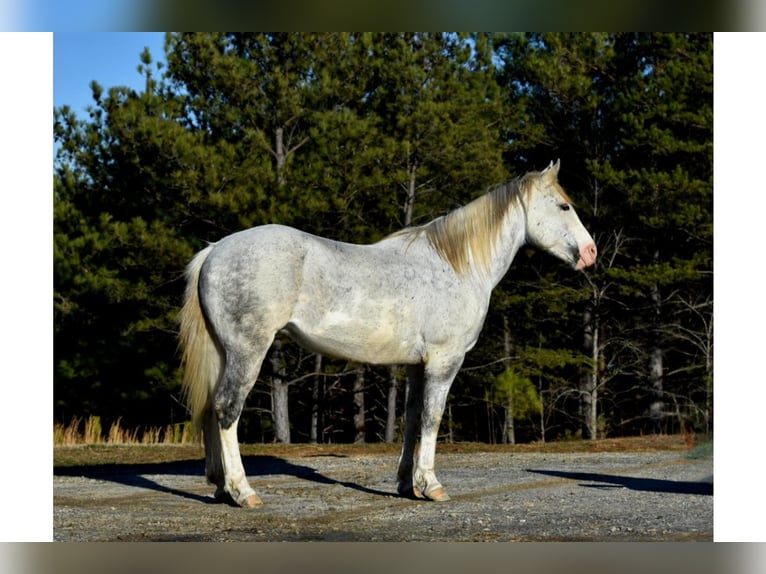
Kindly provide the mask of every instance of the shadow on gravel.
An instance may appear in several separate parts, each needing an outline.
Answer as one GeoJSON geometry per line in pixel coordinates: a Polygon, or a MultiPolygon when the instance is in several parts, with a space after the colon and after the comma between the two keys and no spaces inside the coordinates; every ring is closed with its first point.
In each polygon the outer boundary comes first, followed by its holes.
{"type": "Polygon", "coordinates": [[[579,485],[588,488],[609,488],[622,487],[638,491],[658,492],[678,494],[713,495],[713,487],[712,482],[673,481],[669,480],[619,476],[595,473],[571,472],[560,471],[527,469],[527,472],[568,479],[591,482],[601,484],[583,484],[579,485]]]}
{"type": "MultiPolygon", "coordinates": [[[[213,497],[195,494],[160,484],[145,475],[194,476],[204,477],[204,462],[200,460],[186,460],[173,462],[134,464],[113,464],[86,466],[54,467],[54,476],[73,476],[101,480],[170,494],[208,504],[219,504],[227,502],[213,497]]],[[[341,481],[327,477],[308,466],[293,464],[281,458],[267,455],[251,455],[242,457],[247,477],[258,477],[276,475],[284,475],[328,485],[337,485],[374,495],[390,497],[399,496],[390,492],[373,489],[348,481],[341,481]]]]}

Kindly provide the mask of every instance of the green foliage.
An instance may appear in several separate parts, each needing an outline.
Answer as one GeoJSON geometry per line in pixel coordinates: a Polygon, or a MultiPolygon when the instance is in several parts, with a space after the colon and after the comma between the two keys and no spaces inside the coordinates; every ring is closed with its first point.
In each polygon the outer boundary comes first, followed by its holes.
{"type": "Polygon", "coordinates": [[[529,378],[521,376],[512,369],[507,369],[497,376],[494,391],[494,397],[496,402],[502,404],[508,404],[512,405],[512,415],[514,419],[523,419],[538,414],[541,408],[541,400],[533,383],[529,378]]]}

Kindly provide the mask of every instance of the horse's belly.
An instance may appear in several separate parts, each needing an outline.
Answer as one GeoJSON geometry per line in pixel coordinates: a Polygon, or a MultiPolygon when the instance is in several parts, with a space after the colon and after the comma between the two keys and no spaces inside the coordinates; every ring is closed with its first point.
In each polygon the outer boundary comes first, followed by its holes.
{"type": "Polygon", "coordinates": [[[292,339],[307,349],[330,356],[371,364],[406,364],[419,362],[422,356],[420,346],[416,338],[402,333],[398,326],[384,318],[362,323],[342,311],[327,312],[319,321],[308,321],[295,318],[284,329],[292,339]]]}

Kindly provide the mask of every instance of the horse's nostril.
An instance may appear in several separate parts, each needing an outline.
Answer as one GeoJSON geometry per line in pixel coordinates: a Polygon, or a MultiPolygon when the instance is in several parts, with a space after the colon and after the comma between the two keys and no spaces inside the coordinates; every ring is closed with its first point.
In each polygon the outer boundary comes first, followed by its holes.
{"type": "Polygon", "coordinates": [[[589,266],[594,264],[596,260],[597,254],[597,249],[595,243],[591,242],[581,248],[578,255],[579,259],[578,266],[581,269],[589,266]]]}

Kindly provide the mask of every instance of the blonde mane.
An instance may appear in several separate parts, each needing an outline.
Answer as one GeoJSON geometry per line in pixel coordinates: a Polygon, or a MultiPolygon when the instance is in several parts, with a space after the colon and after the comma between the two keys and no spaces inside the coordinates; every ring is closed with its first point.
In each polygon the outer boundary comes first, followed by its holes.
{"type": "MultiPolygon", "coordinates": [[[[485,273],[489,270],[494,247],[502,226],[503,219],[512,205],[521,205],[522,194],[528,198],[542,172],[530,172],[525,175],[498,186],[464,206],[457,209],[422,226],[404,229],[391,235],[412,235],[413,240],[423,234],[441,257],[449,263],[458,274],[464,274],[469,271],[472,259],[478,272],[485,273]]],[[[566,199],[566,195],[560,187],[556,186],[566,199]]]]}

